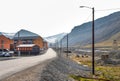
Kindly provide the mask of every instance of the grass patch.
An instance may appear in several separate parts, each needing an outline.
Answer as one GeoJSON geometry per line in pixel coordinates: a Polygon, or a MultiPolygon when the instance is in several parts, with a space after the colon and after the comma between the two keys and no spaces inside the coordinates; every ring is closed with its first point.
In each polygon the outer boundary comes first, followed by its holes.
{"type": "Polygon", "coordinates": [[[110,81],[110,80],[99,78],[86,77],[83,77],[72,75],[69,76],[77,81],[110,81]]]}
{"type": "Polygon", "coordinates": [[[93,59],[89,56],[87,57],[83,57],[81,56],[77,57],[74,55],[70,57],[72,58],[71,59],[80,64],[84,65],[88,65],[90,68],[92,66],[91,59],[93,59]]]}
{"type": "MultiPolygon", "coordinates": [[[[95,77],[102,79],[106,79],[104,80],[97,80],[90,79],[79,77],[74,75],[70,76],[75,79],[77,81],[105,81],[105,80],[112,81],[120,81],[120,65],[116,66],[111,65],[107,66],[108,65],[104,66],[101,66],[95,63],[95,77]]],[[[91,61],[91,57],[83,57],[85,58],[81,57],[77,57],[74,56],[70,58],[72,59],[78,63],[80,62],[80,64],[87,65],[89,66],[87,67],[91,67],[91,63],[92,65],[91,61]]]]}
{"type": "Polygon", "coordinates": [[[101,78],[108,79],[112,81],[120,81],[120,67],[118,66],[97,66],[95,67],[96,71],[96,75],[101,78]]]}

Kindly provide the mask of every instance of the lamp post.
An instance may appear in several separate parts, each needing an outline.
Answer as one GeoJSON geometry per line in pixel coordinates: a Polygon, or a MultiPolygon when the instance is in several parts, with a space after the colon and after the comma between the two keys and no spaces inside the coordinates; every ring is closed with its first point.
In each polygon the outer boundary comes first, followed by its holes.
{"type": "MultiPolygon", "coordinates": [[[[18,42],[17,46],[21,45],[20,44],[20,31],[18,31],[18,42]]],[[[20,52],[20,48],[18,46],[17,50],[18,52],[18,56],[21,56],[20,52]]]]}
{"type": "Polygon", "coordinates": [[[60,56],[62,56],[62,40],[61,38],[60,45],[60,56]]]}
{"type": "Polygon", "coordinates": [[[92,19],[92,72],[93,76],[95,73],[95,67],[94,63],[95,65],[94,53],[95,53],[94,48],[95,47],[94,44],[94,38],[95,40],[94,32],[95,34],[94,27],[94,7],[90,8],[92,7],[83,6],[80,6],[80,8],[87,8],[92,9],[92,16],[93,14],[92,19]]]}
{"type": "Polygon", "coordinates": [[[68,56],[68,33],[67,35],[67,58],[68,56]]]}

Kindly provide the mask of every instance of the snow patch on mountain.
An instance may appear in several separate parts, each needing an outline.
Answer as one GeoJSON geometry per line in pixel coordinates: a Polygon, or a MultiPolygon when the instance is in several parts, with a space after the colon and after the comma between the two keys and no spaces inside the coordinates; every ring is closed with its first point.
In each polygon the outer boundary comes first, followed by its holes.
{"type": "Polygon", "coordinates": [[[67,33],[61,33],[59,34],[47,37],[43,38],[50,43],[55,43],[60,41],[66,34],[67,33]]]}

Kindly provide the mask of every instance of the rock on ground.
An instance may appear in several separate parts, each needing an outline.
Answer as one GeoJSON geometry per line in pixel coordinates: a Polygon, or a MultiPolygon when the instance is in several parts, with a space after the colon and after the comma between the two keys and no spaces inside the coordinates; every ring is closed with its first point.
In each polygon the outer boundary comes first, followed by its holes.
{"type": "Polygon", "coordinates": [[[76,75],[85,76],[89,76],[90,69],[82,66],[83,65],[78,65],[77,63],[72,61],[72,60],[65,58],[62,57],[60,58],[61,57],[57,58],[51,62],[45,67],[47,68],[44,68],[43,72],[42,72],[40,81],[75,81],[69,76],[72,75],[76,75]]]}

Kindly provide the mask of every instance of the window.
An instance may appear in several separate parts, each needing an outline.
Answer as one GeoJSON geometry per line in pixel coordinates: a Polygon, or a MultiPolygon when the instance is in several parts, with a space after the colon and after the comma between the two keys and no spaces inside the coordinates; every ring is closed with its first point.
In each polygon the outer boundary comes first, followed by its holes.
{"type": "Polygon", "coordinates": [[[28,42],[27,40],[28,44],[32,44],[33,43],[32,40],[28,40],[28,42]]]}

